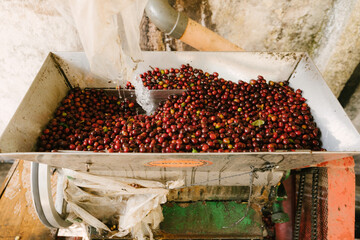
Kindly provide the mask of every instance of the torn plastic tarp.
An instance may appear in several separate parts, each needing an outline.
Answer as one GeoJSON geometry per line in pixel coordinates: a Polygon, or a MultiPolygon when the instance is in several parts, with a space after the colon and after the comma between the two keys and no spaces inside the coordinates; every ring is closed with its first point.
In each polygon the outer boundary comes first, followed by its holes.
{"type": "Polygon", "coordinates": [[[168,189],[177,188],[184,185],[184,180],[173,181],[169,181],[165,184],[155,181],[116,177],[100,176],[63,169],[65,176],[64,193],[64,198],[68,205],[69,209],[69,213],[67,220],[75,223],[79,222],[95,227],[98,231],[105,230],[110,232],[110,236],[122,237],[131,233],[133,237],[139,239],[152,238],[152,229],[156,229],[163,219],[161,204],[165,203],[168,189]],[[115,225],[116,229],[110,227],[115,225]]]}

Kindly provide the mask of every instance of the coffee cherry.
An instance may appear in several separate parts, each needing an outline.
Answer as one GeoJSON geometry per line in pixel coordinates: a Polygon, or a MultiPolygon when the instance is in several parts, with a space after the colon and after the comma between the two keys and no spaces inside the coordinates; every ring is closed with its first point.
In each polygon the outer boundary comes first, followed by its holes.
{"type": "MultiPolygon", "coordinates": [[[[318,151],[322,150],[320,138],[321,134],[314,121],[310,109],[302,95],[302,91],[292,89],[287,82],[266,81],[262,75],[248,83],[240,80],[236,83],[220,78],[216,71],[212,74],[192,67],[188,64],[183,64],[180,68],[162,69],[154,68],[139,75],[144,85],[150,90],[157,89],[184,89],[183,94],[169,96],[167,100],[161,102],[153,115],[149,116],[138,114],[138,108],[135,102],[107,94],[103,90],[72,88],[56,111],[53,118],[39,137],[38,146],[38,151],[66,150],[89,151],[125,152],[192,152],[196,151],[209,152],[275,151],[279,149],[309,149],[318,151]]],[[[129,81],[124,88],[135,89],[129,81]]]]}

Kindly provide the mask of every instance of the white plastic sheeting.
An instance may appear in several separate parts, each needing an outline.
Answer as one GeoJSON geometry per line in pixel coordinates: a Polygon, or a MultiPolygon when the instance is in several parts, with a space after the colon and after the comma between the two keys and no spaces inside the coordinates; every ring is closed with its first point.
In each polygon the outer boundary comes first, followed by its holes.
{"type": "Polygon", "coordinates": [[[131,80],[133,76],[133,72],[137,67],[137,63],[142,60],[142,53],[139,45],[140,39],[140,31],[139,27],[147,0],[75,0],[69,1],[58,1],[58,9],[66,19],[74,24],[77,29],[92,72],[106,81],[113,81],[124,88],[126,82],[131,80]]]}
{"type": "Polygon", "coordinates": [[[72,222],[90,225],[94,227],[98,230],[104,230],[109,231],[111,236],[123,237],[130,233],[137,239],[153,238],[152,229],[156,229],[163,219],[162,210],[160,204],[166,203],[166,197],[168,189],[180,187],[184,185],[184,180],[173,181],[169,181],[165,184],[155,181],[116,177],[108,177],[100,176],[64,169],[65,178],[64,191],[64,197],[69,207],[70,213],[67,220],[72,222]],[[109,225],[115,225],[117,229],[109,229],[109,225]]]}

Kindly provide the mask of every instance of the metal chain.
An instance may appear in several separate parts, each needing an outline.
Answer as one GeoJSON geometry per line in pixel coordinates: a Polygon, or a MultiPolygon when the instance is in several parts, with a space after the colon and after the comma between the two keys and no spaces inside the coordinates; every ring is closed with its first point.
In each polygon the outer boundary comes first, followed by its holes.
{"type": "Polygon", "coordinates": [[[305,180],[305,172],[302,170],[300,174],[299,188],[298,195],[297,205],[295,218],[294,229],[294,240],[299,240],[300,230],[301,215],[302,209],[304,192],[305,180]]]}
{"type": "Polygon", "coordinates": [[[311,238],[312,240],[316,240],[317,238],[317,234],[318,230],[317,226],[318,206],[318,194],[319,174],[319,168],[313,168],[312,185],[312,199],[311,218],[311,238]]]}

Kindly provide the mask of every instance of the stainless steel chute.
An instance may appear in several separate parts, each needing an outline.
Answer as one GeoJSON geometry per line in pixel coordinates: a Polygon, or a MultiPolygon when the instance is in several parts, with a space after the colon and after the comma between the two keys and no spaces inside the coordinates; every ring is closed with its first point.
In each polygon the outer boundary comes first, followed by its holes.
{"type": "MultiPolygon", "coordinates": [[[[144,52],[144,62],[140,63],[135,73],[140,73],[146,70],[151,66],[163,68],[176,67],[184,63],[188,63],[209,72],[217,71],[223,78],[234,81],[254,78],[258,75],[262,75],[268,80],[277,81],[289,79],[291,87],[303,89],[303,96],[307,99],[313,115],[322,132],[322,138],[323,146],[328,152],[313,152],[237,153],[209,153],[205,154],[191,153],[154,154],[150,153],[122,153],[116,154],[68,151],[64,152],[50,153],[35,152],[37,138],[51,117],[56,108],[71,86],[98,88],[116,88],[115,83],[104,81],[90,73],[89,66],[84,53],[50,53],[29,90],[3,134],[0,140],[1,159],[13,159],[17,158],[41,163],[45,163],[55,167],[64,167],[85,172],[88,165],[91,172],[105,174],[116,174],[123,172],[128,174],[132,171],[149,171],[159,172],[161,168],[150,166],[146,163],[157,160],[189,159],[210,161],[213,163],[197,168],[197,172],[211,172],[226,168],[226,172],[248,171],[250,166],[260,167],[266,162],[276,163],[281,170],[292,169],[353,155],[360,152],[360,137],[356,130],[309,57],[306,53],[271,53],[249,52],[144,52]]],[[[175,168],[169,168],[167,172],[179,170],[175,168]]]]}

